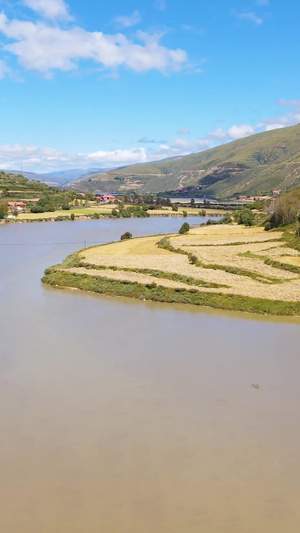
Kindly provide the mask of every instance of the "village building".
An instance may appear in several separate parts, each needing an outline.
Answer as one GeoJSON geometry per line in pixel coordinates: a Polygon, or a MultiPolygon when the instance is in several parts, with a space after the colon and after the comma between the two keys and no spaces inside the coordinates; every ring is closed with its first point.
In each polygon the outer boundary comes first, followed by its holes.
{"type": "Polygon", "coordinates": [[[114,202],[116,200],[116,196],[108,194],[106,195],[100,195],[96,194],[96,197],[99,202],[103,202],[105,203],[110,202],[114,202]]]}
{"type": "Polygon", "coordinates": [[[8,208],[10,211],[14,211],[16,210],[18,211],[22,211],[26,209],[26,204],[23,202],[8,202],[8,208]]]}

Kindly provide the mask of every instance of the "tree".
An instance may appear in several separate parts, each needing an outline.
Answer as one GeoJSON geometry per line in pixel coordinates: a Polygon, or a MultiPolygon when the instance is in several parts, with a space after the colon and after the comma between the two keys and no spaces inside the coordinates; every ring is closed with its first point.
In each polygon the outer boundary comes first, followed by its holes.
{"type": "Polygon", "coordinates": [[[184,222],[179,230],[179,234],[183,234],[187,233],[190,229],[190,225],[186,222],[184,222]]]}
{"type": "Polygon", "coordinates": [[[254,224],[254,216],[252,210],[247,207],[245,208],[239,209],[239,208],[235,211],[234,216],[234,218],[238,224],[240,224],[248,226],[253,226],[254,224]]]}
{"type": "Polygon", "coordinates": [[[187,217],[188,215],[187,211],[183,210],[183,217],[187,217]]]}
{"type": "Polygon", "coordinates": [[[172,211],[174,212],[178,212],[178,205],[174,204],[172,207],[172,211]]]}
{"type": "Polygon", "coordinates": [[[8,206],[6,202],[1,202],[0,205],[0,219],[4,219],[7,216],[8,212],[8,206]]]}

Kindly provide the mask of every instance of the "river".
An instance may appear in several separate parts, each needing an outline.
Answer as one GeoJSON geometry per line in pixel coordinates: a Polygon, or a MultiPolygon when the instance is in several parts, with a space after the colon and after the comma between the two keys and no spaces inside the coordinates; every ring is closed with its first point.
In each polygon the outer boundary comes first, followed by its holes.
{"type": "Polygon", "coordinates": [[[0,417],[1,437],[0,460],[0,532],[8,533],[298,533],[300,529],[300,386],[299,323],[295,320],[264,318],[129,300],[51,289],[41,285],[40,280],[45,267],[60,262],[67,254],[86,245],[117,240],[124,231],[131,231],[134,236],[178,231],[182,220],[168,218],[13,224],[0,227],[0,380],[0,417]]]}

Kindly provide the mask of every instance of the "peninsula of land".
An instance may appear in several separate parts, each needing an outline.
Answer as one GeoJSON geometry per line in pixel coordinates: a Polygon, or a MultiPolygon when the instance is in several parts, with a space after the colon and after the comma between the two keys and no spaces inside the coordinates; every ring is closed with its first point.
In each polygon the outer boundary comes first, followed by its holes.
{"type": "Polygon", "coordinates": [[[282,231],[266,232],[260,227],[246,227],[238,225],[211,225],[192,229],[184,235],[176,234],[138,238],[94,247],[82,250],[66,258],[63,263],[46,269],[42,282],[49,285],[62,288],[73,288],[107,295],[120,296],[171,303],[182,303],[221,309],[275,315],[300,315],[300,252],[288,246],[282,231]]]}

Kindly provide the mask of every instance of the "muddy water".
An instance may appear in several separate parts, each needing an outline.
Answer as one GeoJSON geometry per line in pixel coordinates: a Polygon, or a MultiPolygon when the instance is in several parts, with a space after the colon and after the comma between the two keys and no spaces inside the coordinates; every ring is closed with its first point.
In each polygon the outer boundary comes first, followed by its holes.
{"type": "Polygon", "coordinates": [[[92,242],[105,242],[116,239],[127,229],[136,235],[176,231],[181,220],[156,219],[15,225],[0,227],[0,444],[0,533],[298,533],[300,529],[300,386],[299,323],[269,319],[262,320],[227,314],[95,296],[47,289],[38,282],[45,267],[58,262],[70,252],[92,242]],[[252,388],[250,383],[259,383],[260,389],[252,388]]]}

